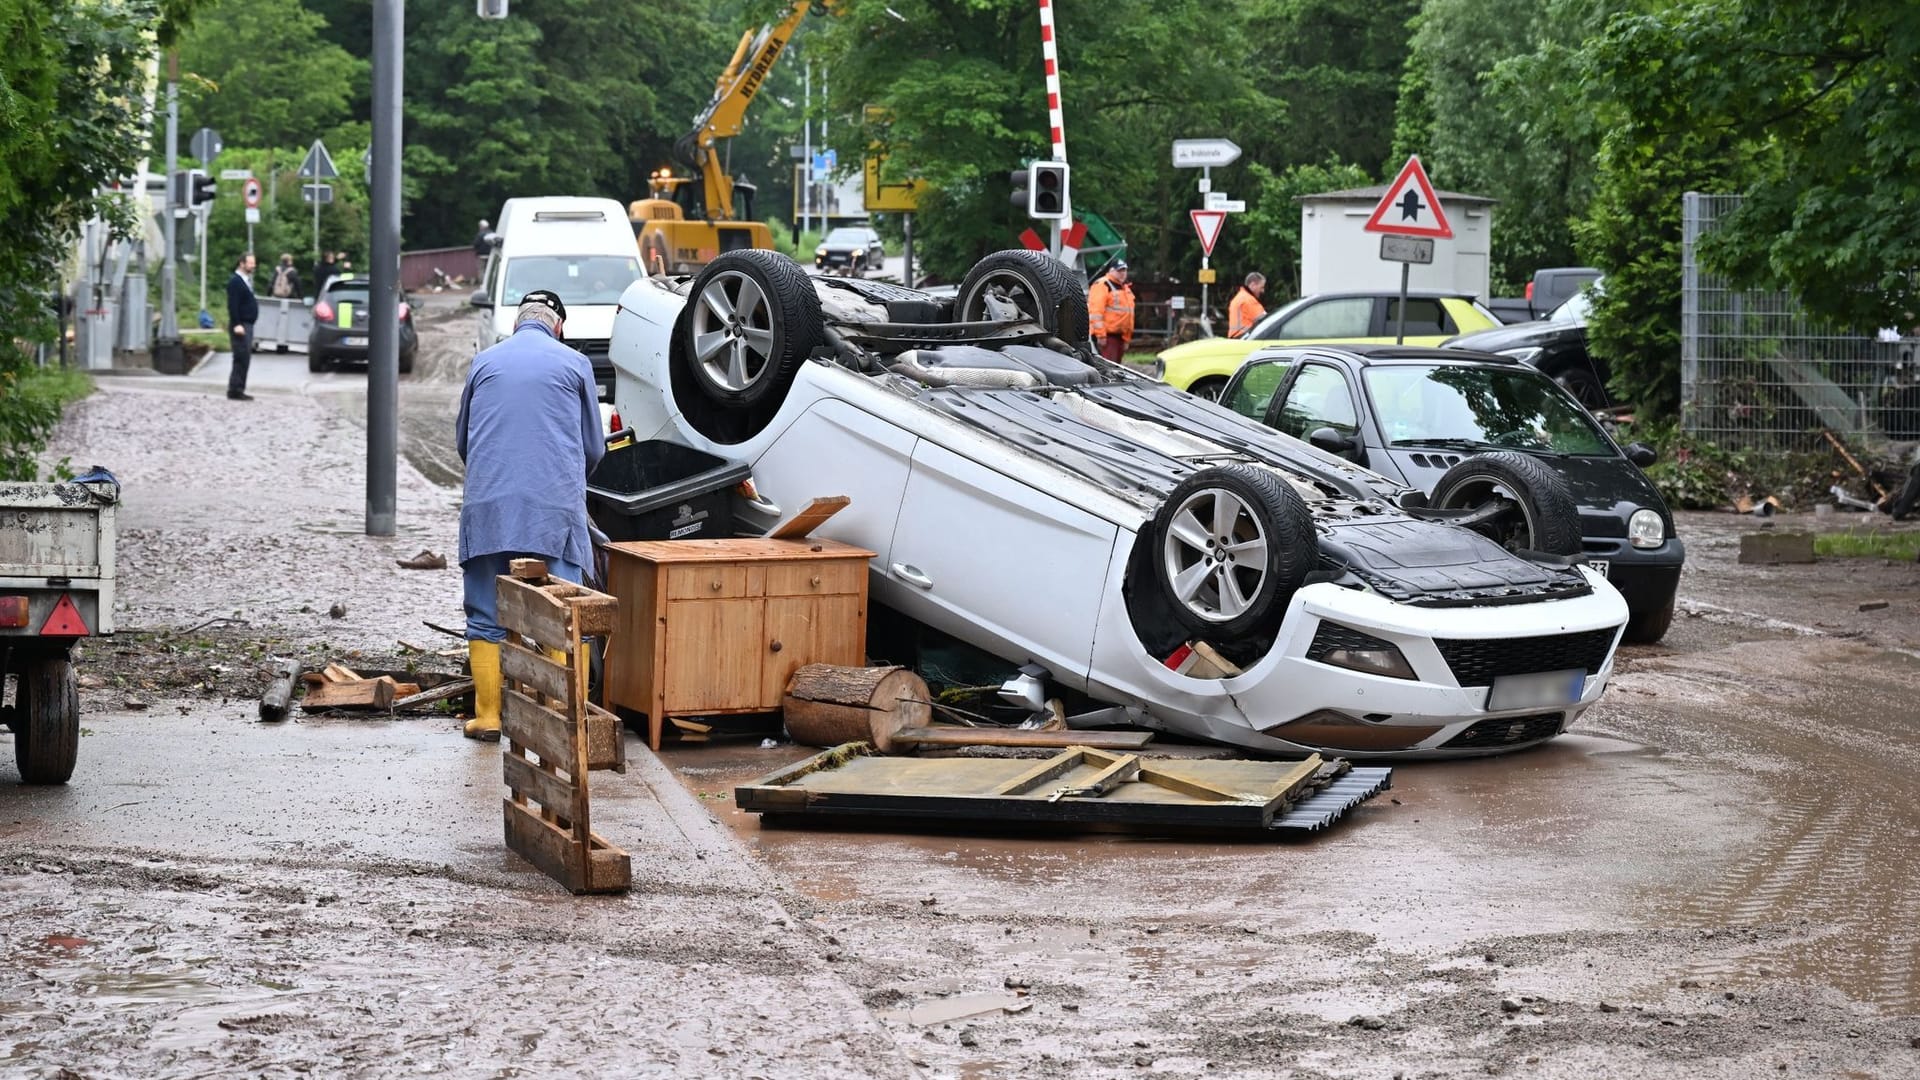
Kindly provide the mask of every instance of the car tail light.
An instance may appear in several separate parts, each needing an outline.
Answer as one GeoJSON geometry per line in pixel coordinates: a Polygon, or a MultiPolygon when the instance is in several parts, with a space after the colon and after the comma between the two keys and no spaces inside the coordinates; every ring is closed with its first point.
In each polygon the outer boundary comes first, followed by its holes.
{"type": "Polygon", "coordinates": [[[398,305],[398,316],[401,321],[406,321],[410,319],[411,310],[409,304],[403,302],[398,305]]]}
{"type": "Polygon", "coordinates": [[[325,302],[317,302],[314,307],[313,314],[316,321],[323,322],[332,322],[336,316],[331,305],[325,302]]]}
{"type": "Polygon", "coordinates": [[[617,407],[610,410],[609,423],[609,432],[612,433],[624,430],[623,422],[617,407]]]}
{"type": "Polygon", "coordinates": [[[28,598],[23,595],[11,595],[9,596],[0,596],[0,628],[13,629],[25,628],[28,624],[29,608],[28,598]]]}
{"type": "Polygon", "coordinates": [[[1534,283],[1530,280],[1525,287],[1524,298],[1529,301],[1533,300],[1534,288],[1534,283]]]}

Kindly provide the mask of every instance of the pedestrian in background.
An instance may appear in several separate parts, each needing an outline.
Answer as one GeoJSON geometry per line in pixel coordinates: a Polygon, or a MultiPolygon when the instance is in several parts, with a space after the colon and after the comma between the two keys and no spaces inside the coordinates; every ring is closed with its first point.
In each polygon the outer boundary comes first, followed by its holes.
{"type": "Polygon", "coordinates": [[[1098,351],[1104,358],[1117,363],[1122,361],[1134,332],[1134,295],[1128,282],[1128,266],[1124,259],[1117,258],[1109,263],[1104,273],[1089,289],[1088,306],[1091,335],[1098,351]]]}
{"type": "Polygon", "coordinates": [[[491,232],[490,222],[486,219],[479,219],[478,228],[473,244],[475,254],[484,260],[492,249],[489,239],[491,232]]]}
{"type": "Polygon", "coordinates": [[[274,271],[270,291],[271,296],[278,299],[290,299],[302,297],[301,282],[291,254],[283,252],[274,271]]]}
{"type": "Polygon", "coordinates": [[[1246,274],[1242,287],[1233,298],[1229,306],[1229,316],[1228,339],[1243,338],[1266,312],[1259,298],[1263,295],[1266,282],[1265,276],[1257,271],[1246,274]]]}
{"type": "Polygon", "coordinates": [[[333,252],[324,252],[315,266],[314,278],[315,286],[314,294],[317,300],[331,279],[338,272],[333,252]]]}
{"type": "Polygon", "coordinates": [[[250,401],[254,398],[245,392],[249,371],[254,327],[259,315],[259,307],[252,283],[252,275],[256,267],[256,257],[250,251],[241,256],[232,275],[227,282],[227,311],[232,359],[226,397],[234,400],[250,401]]]}
{"type": "Polygon", "coordinates": [[[491,741],[499,738],[502,683],[499,646],[506,636],[497,619],[497,577],[507,574],[512,558],[543,559],[552,577],[581,584],[594,557],[586,501],[586,480],[605,453],[595,380],[587,357],[564,344],[565,305],[554,292],[536,289],[522,297],[511,336],[476,355],[471,365],[456,422],[456,448],[465,465],[459,539],[470,668],[474,682],[474,717],[462,728],[466,737],[491,741]]]}

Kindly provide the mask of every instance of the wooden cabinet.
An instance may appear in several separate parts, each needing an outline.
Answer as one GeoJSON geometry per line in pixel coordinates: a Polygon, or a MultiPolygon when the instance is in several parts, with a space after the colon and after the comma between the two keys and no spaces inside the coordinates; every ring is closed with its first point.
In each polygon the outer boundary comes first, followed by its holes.
{"type": "Polygon", "coordinates": [[[667,717],[778,711],[787,681],[798,667],[811,662],[855,666],[864,664],[869,551],[833,541],[750,539],[637,541],[609,544],[608,591],[620,600],[618,624],[607,646],[607,703],[647,715],[650,746],[657,750],[667,717]]]}

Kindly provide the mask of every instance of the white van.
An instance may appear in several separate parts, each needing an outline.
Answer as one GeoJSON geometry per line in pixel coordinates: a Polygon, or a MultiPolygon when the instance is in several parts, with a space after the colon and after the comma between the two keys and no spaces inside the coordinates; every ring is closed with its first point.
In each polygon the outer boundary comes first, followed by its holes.
{"type": "Polygon", "coordinates": [[[566,343],[590,358],[602,401],[613,399],[614,372],[607,347],[619,298],[627,287],[642,276],[636,241],[622,204],[607,198],[554,196],[507,199],[501,211],[483,276],[483,287],[472,295],[470,303],[481,311],[475,349],[487,348],[511,334],[515,313],[524,294],[540,288],[558,293],[567,308],[566,343]]]}

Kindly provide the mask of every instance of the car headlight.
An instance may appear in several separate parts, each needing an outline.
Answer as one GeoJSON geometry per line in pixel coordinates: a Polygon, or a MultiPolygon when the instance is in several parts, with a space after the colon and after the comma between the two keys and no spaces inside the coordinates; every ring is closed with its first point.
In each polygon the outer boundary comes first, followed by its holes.
{"type": "Polygon", "coordinates": [[[1664,521],[1659,513],[1653,509],[1643,508],[1635,511],[1630,517],[1628,524],[1628,536],[1633,548],[1655,548],[1664,544],[1666,537],[1664,521]]]}
{"type": "Polygon", "coordinates": [[[1510,357],[1522,363],[1532,365],[1544,350],[1537,346],[1530,346],[1497,351],[1497,355],[1510,357]]]}
{"type": "Polygon", "coordinates": [[[816,249],[816,257],[825,257],[827,254],[827,249],[823,246],[816,249]]]}
{"type": "Polygon", "coordinates": [[[1307,652],[1307,659],[1372,675],[1411,680],[1417,677],[1398,647],[1380,638],[1336,623],[1322,621],[1307,652]]]}

